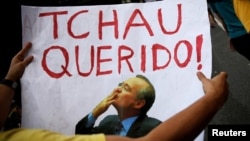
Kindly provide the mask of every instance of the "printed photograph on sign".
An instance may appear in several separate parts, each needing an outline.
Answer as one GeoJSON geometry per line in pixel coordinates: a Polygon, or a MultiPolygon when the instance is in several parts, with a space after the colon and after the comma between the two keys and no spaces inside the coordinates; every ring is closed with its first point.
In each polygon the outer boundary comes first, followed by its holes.
{"type": "Polygon", "coordinates": [[[197,71],[201,71],[210,78],[212,65],[210,29],[206,1],[176,0],[165,0],[156,2],[142,3],[134,3],[111,5],[86,6],[42,7],[22,5],[22,31],[23,43],[32,42],[32,48],[30,52],[34,56],[34,60],[27,68],[22,78],[22,126],[29,128],[42,128],[69,134],[81,133],[85,129],[79,128],[85,123],[86,117],[94,120],[85,126],[104,125],[111,120],[116,121],[118,116],[127,118],[127,112],[140,113],[152,122],[152,128],[186,107],[199,98],[204,94],[201,84],[196,75],[197,71]],[[135,107],[135,97],[143,100],[138,100],[135,107]]]}

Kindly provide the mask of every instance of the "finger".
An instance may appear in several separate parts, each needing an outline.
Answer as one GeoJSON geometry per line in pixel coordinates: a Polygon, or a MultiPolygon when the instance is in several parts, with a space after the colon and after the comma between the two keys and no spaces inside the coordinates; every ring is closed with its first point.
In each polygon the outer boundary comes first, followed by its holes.
{"type": "Polygon", "coordinates": [[[113,89],[113,90],[110,94],[109,96],[112,97],[114,97],[112,96],[119,94],[117,92],[119,88],[117,88],[113,89]]]}
{"type": "Polygon", "coordinates": [[[109,101],[114,99],[118,96],[116,95],[118,94],[114,93],[108,97],[108,99],[109,101]]]}
{"type": "Polygon", "coordinates": [[[30,56],[26,58],[23,62],[25,65],[26,66],[31,63],[34,57],[32,56],[30,56]]]}
{"type": "Polygon", "coordinates": [[[30,42],[26,43],[22,49],[22,50],[19,51],[17,55],[19,56],[23,56],[29,51],[32,46],[32,44],[33,43],[30,42]]]}
{"type": "Polygon", "coordinates": [[[201,72],[197,72],[197,76],[200,81],[204,81],[202,80],[207,79],[205,75],[201,72]]]}
{"type": "Polygon", "coordinates": [[[229,76],[228,75],[226,72],[220,72],[220,74],[219,75],[225,79],[229,76]]]}
{"type": "Polygon", "coordinates": [[[115,100],[110,100],[112,101],[108,101],[107,104],[107,105],[111,105],[115,100]]]}
{"type": "Polygon", "coordinates": [[[213,79],[221,79],[225,80],[227,77],[227,73],[225,72],[220,72],[220,73],[213,77],[213,79]]]}

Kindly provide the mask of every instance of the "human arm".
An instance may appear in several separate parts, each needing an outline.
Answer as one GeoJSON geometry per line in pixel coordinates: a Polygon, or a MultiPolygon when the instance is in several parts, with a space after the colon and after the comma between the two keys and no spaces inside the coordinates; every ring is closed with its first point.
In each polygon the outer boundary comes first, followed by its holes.
{"type": "Polygon", "coordinates": [[[89,119],[89,116],[92,116],[93,119],[93,117],[91,113],[89,114],[88,115],[84,117],[79,121],[78,122],[75,127],[75,134],[92,134],[92,130],[95,122],[95,118],[94,121],[88,121],[92,119],[89,119]]]}
{"type": "MultiPolygon", "coordinates": [[[[26,53],[28,52],[31,47],[31,43],[27,43],[23,48],[22,50],[21,50],[13,57],[8,71],[7,74],[4,79],[9,80],[15,82],[19,80],[21,78],[26,66],[33,60],[33,56],[30,56],[25,58],[26,53]]],[[[2,128],[5,121],[8,115],[10,108],[11,103],[14,96],[14,89],[10,87],[3,84],[0,84],[0,124],[0,128],[2,128]]]]}

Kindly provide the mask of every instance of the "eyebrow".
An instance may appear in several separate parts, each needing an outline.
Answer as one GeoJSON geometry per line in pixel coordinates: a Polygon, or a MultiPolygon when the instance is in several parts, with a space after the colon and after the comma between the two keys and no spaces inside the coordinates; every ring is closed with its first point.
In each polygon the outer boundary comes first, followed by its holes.
{"type": "Polygon", "coordinates": [[[119,85],[117,86],[121,86],[124,82],[121,82],[117,84],[119,85]]]}
{"type": "Polygon", "coordinates": [[[131,92],[132,91],[130,86],[126,83],[122,82],[121,81],[118,85],[118,86],[122,86],[124,83],[125,86],[123,87],[128,87],[128,90],[131,92]]]}

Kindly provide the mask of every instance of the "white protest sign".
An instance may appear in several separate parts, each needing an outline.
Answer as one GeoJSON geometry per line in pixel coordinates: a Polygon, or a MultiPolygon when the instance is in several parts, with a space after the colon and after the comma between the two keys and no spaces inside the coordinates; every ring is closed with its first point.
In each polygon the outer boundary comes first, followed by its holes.
{"type": "MultiPolygon", "coordinates": [[[[78,121],[86,115],[121,82],[138,74],[142,74],[149,78],[154,85],[156,90],[156,100],[148,115],[159,119],[163,121],[189,105],[204,94],[202,88],[201,83],[196,76],[196,71],[201,71],[209,78],[211,74],[211,43],[206,1],[178,0],[167,0],[163,1],[146,3],[96,6],[52,7],[42,7],[22,6],[23,43],[30,41],[34,44],[29,54],[34,55],[34,60],[27,68],[21,80],[22,86],[22,127],[33,128],[42,128],[56,131],[68,134],[74,134],[75,126],[78,121]]],[[[98,122],[105,116],[109,114],[116,114],[115,109],[111,106],[106,113],[99,117],[98,122]]]]}

